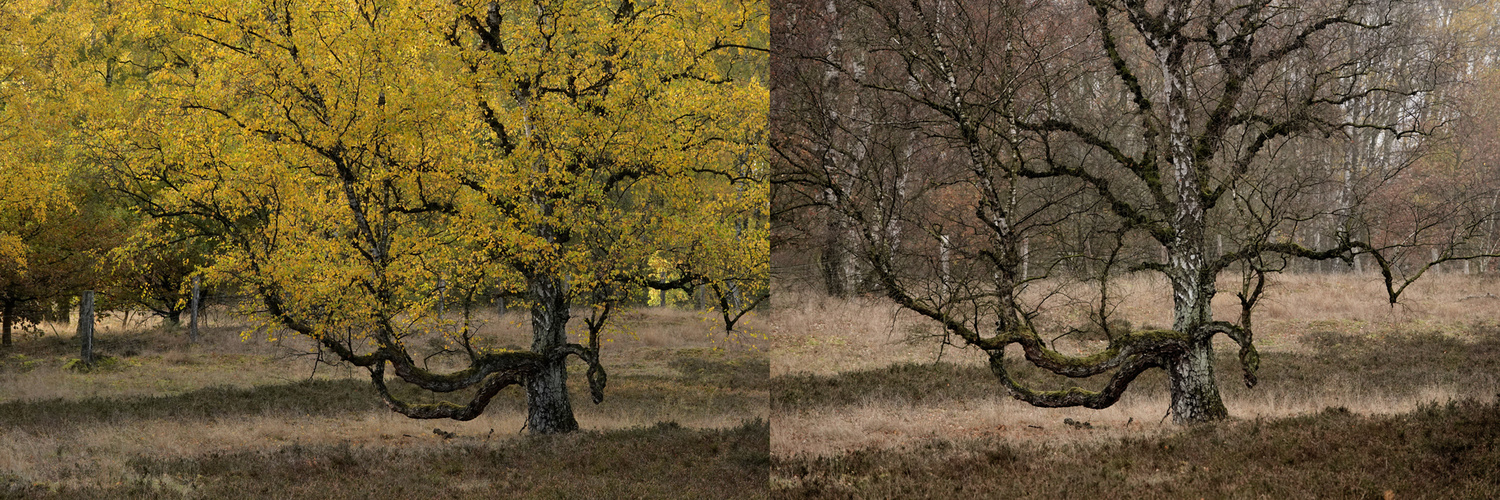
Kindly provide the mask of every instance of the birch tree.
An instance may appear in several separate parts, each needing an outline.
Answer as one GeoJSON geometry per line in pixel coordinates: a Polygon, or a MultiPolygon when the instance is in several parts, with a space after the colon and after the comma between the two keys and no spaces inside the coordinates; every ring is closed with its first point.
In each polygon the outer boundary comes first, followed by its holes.
{"type": "MultiPolygon", "coordinates": [[[[1153,1],[1003,2],[853,0],[836,3],[840,18],[827,17],[821,3],[789,7],[787,43],[779,45],[776,82],[793,82],[785,93],[805,107],[776,106],[778,179],[831,192],[820,204],[856,221],[862,257],[893,301],[937,322],[964,343],[987,352],[994,373],[1011,396],[1037,406],[1110,407],[1141,372],[1160,367],[1168,376],[1175,422],[1215,421],[1227,416],[1214,373],[1213,337],[1223,334],[1237,344],[1246,384],[1254,386],[1259,360],[1253,341],[1252,314],[1268,274],[1287,258],[1350,261],[1356,253],[1369,253],[1385,273],[1392,301],[1400,294],[1383,247],[1347,231],[1332,235],[1319,249],[1291,237],[1305,220],[1330,215],[1328,199],[1342,186],[1326,158],[1294,156],[1363,129],[1381,131],[1390,148],[1412,157],[1440,120],[1430,110],[1432,93],[1450,80],[1453,46],[1427,29],[1422,6],[1403,2],[1347,0],[1295,4],[1182,0],[1153,1]],[[1096,312],[1111,341],[1093,355],[1065,356],[1044,342],[1034,321],[1044,306],[1033,292],[1086,258],[1100,264],[1096,312]],[[1110,280],[1127,272],[1158,272],[1171,283],[1173,312],[1168,329],[1109,332],[1110,280]],[[899,131],[922,130],[922,142],[942,152],[864,161],[851,186],[832,181],[818,152],[834,144],[818,131],[872,126],[884,130],[850,135],[887,146],[899,131]],[[1105,377],[1101,389],[1034,390],[1012,378],[1007,348],[1015,344],[1027,362],[1066,377],[1105,377]],[[829,71],[876,105],[853,110],[818,98],[807,82],[829,71]],[[1225,321],[1211,309],[1220,273],[1242,272],[1239,316],[1225,321]],[[863,57],[810,51],[797,37],[820,37],[831,30],[814,26],[836,22],[845,47],[863,57]],[[1343,110],[1352,104],[1395,108],[1395,113],[1350,115],[1343,110]],[[1084,228],[1082,241],[1067,242],[1063,228],[1084,228]],[[892,239],[890,226],[926,237],[892,239]],[[1031,242],[1056,248],[1040,254],[1031,242]]],[[[1371,177],[1365,192],[1382,190],[1387,176],[1371,177]]],[[[1392,171],[1412,163],[1398,158],[1392,171]]]]}
{"type": "Polygon", "coordinates": [[[577,430],[566,382],[568,356],[585,362],[592,400],[602,402],[607,377],[598,355],[605,326],[621,300],[640,287],[677,288],[738,280],[765,256],[724,247],[758,247],[724,239],[722,225],[751,216],[764,196],[734,196],[736,192],[763,190],[761,162],[766,99],[764,80],[765,4],[709,1],[639,4],[627,0],[578,2],[167,2],[139,4],[137,34],[152,41],[165,67],[153,73],[136,117],[99,143],[96,155],[114,170],[117,183],[149,217],[175,220],[223,243],[205,277],[255,294],[255,311],[272,326],[310,337],[344,361],[365,368],[388,407],[412,418],[473,419],[507,385],[525,386],[530,432],[551,433],[577,430]],[[486,345],[466,323],[457,326],[440,315],[438,282],[447,290],[503,289],[529,307],[534,340],[528,351],[510,351],[486,345]],[[458,370],[427,370],[410,341],[421,335],[440,336],[461,361],[458,370]],[[459,395],[459,402],[413,403],[388,387],[388,373],[427,392],[459,395]],[[675,281],[656,280],[649,261],[655,257],[683,271],[675,281]],[[586,311],[581,338],[569,338],[577,312],[586,311]]]}

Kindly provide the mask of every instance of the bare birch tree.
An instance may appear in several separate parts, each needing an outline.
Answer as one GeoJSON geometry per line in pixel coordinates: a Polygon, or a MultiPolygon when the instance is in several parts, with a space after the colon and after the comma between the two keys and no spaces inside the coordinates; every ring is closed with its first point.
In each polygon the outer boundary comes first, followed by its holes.
{"type": "MultiPolygon", "coordinates": [[[[1252,314],[1268,273],[1284,269],[1287,259],[1343,260],[1368,252],[1383,270],[1393,302],[1401,291],[1388,252],[1431,240],[1437,229],[1386,244],[1347,228],[1352,206],[1387,188],[1421,152],[1422,140],[1442,123],[1432,95],[1449,81],[1456,47],[1430,29],[1428,12],[1413,2],[1351,0],[1299,3],[1168,0],[1160,2],[1114,1],[839,0],[787,6],[776,28],[785,30],[774,59],[773,144],[779,154],[780,182],[802,185],[803,203],[843,214],[858,233],[858,255],[885,293],[901,306],[937,321],[965,344],[986,351],[995,374],[1011,395],[1036,406],[1110,407],[1138,375],[1153,367],[1167,370],[1176,422],[1212,421],[1227,416],[1215,377],[1212,339],[1223,333],[1238,345],[1245,383],[1254,386],[1259,360],[1253,341],[1252,314]],[[1173,311],[1169,329],[1109,332],[1109,346],[1091,356],[1065,356],[1044,342],[1034,321],[1041,306],[1031,291],[1057,270],[1084,268],[1099,268],[1083,274],[1098,282],[1100,322],[1107,331],[1110,278],[1129,272],[1158,272],[1171,282],[1173,311]],[[1026,362],[1067,377],[1106,376],[1103,388],[1044,391],[1024,386],[1012,376],[1006,347],[1017,344],[1026,362]],[[1224,271],[1243,273],[1238,320],[1216,320],[1211,305],[1224,271]],[[1349,176],[1347,157],[1330,154],[1332,143],[1383,156],[1378,175],[1349,176]],[[1337,220],[1337,230],[1310,242],[1298,238],[1313,220],[1337,220]],[[864,152],[830,162],[828,151],[842,148],[864,152]],[[917,155],[869,153],[908,149],[901,144],[916,144],[917,155]],[[818,39],[837,36],[837,52],[818,39]],[[845,88],[832,100],[825,88],[845,88]]],[[[1462,225],[1442,224],[1446,245],[1465,239],[1462,225]]],[[[1424,265],[1469,254],[1444,253],[1424,265]]],[[[1482,220],[1482,214],[1464,213],[1462,221],[1482,220]]]]}

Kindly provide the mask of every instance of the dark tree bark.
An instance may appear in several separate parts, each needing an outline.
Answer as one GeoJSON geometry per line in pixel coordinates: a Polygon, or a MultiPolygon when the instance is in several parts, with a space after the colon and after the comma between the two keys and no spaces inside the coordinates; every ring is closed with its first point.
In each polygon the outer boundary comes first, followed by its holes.
{"type": "MultiPolygon", "coordinates": [[[[573,414],[567,383],[567,371],[565,357],[556,357],[543,360],[536,373],[527,382],[527,425],[533,433],[547,434],[574,431],[578,429],[578,424],[573,414]]],[[[535,302],[531,310],[533,334],[532,353],[553,353],[567,345],[566,326],[570,318],[569,303],[565,281],[553,276],[532,277],[530,291],[535,302]]]]}
{"type": "Polygon", "coordinates": [[[50,313],[48,319],[60,323],[64,326],[71,326],[72,307],[71,300],[68,296],[59,297],[47,305],[50,313]]]}

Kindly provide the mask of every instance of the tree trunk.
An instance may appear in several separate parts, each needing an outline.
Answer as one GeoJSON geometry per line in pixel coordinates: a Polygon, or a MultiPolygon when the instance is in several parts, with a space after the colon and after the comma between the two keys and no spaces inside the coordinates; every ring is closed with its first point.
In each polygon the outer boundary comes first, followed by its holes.
{"type": "Polygon", "coordinates": [[[1187,351],[1168,362],[1167,369],[1171,394],[1171,412],[1176,423],[1193,423],[1220,420],[1228,416],[1216,383],[1212,342],[1212,334],[1196,335],[1193,331],[1212,320],[1211,301],[1216,291],[1212,277],[1203,271],[1203,245],[1200,231],[1196,242],[1178,240],[1184,244],[1171,250],[1174,296],[1174,330],[1192,334],[1187,351]]]}
{"type": "Polygon", "coordinates": [[[1176,423],[1182,424],[1214,421],[1226,418],[1227,412],[1218,389],[1214,372],[1214,358],[1212,344],[1209,338],[1193,340],[1186,352],[1169,362],[1167,370],[1170,383],[1171,399],[1170,409],[1176,423]]]}
{"type": "MultiPolygon", "coordinates": [[[[1155,43],[1166,92],[1165,111],[1168,128],[1167,163],[1171,165],[1172,176],[1176,182],[1176,205],[1172,223],[1174,234],[1168,249],[1168,274],[1173,284],[1174,300],[1174,330],[1191,335],[1186,351],[1168,362],[1167,369],[1171,392],[1171,409],[1176,423],[1193,423],[1220,420],[1227,416],[1214,376],[1211,334],[1197,335],[1195,330],[1212,320],[1211,301],[1216,291],[1216,272],[1206,259],[1206,210],[1197,156],[1193,147],[1188,112],[1190,107],[1187,64],[1183,59],[1184,36],[1178,31],[1155,43]]],[[[1168,22],[1174,24],[1188,17],[1186,1],[1167,3],[1164,14],[1168,22]]]]}
{"type": "Polygon", "coordinates": [[[62,324],[65,327],[71,325],[71,316],[72,310],[70,297],[59,297],[52,305],[52,320],[62,324]]]}
{"type": "MultiPolygon", "coordinates": [[[[528,426],[533,434],[549,434],[577,431],[578,425],[572,411],[567,384],[567,374],[565,358],[546,361],[539,374],[527,381],[528,426]]],[[[566,325],[570,317],[565,283],[556,276],[544,275],[531,279],[530,289],[534,303],[531,309],[534,339],[532,349],[536,353],[549,353],[566,343],[566,325]]]]}
{"type": "MultiPolygon", "coordinates": [[[[1191,335],[1187,351],[1169,361],[1167,368],[1171,393],[1171,411],[1176,423],[1194,423],[1218,420],[1228,417],[1216,384],[1212,346],[1212,334],[1196,334],[1196,330],[1212,320],[1211,302],[1216,292],[1215,273],[1205,258],[1205,245],[1203,211],[1195,196],[1180,197],[1174,245],[1169,250],[1169,275],[1173,284],[1174,314],[1173,329],[1191,335]]],[[[1196,182],[1189,182],[1188,192],[1197,193],[1196,182]]]]}
{"type": "Polygon", "coordinates": [[[951,292],[950,257],[950,238],[945,234],[940,234],[938,240],[939,250],[940,282],[942,286],[942,296],[946,299],[951,292]]]}
{"type": "Polygon", "coordinates": [[[852,291],[850,271],[851,259],[849,255],[847,237],[849,230],[841,214],[831,211],[827,215],[826,238],[821,254],[820,264],[826,291],[829,296],[843,298],[848,297],[852,291]]]}
{"type": "MultiPolygon", "coordinates": [[[[1190,335],[1188,349],[1181,355],[1168,361],[1167,369],[1171,393],[1171,411],[1177,424],[1217,421],[1228,416],[1216,383],[1212,345],[1212,334],[1196,334],[1196,330],[1212,320],[1211,301],[1216,293],[1215,270],[1211,269],[1205,257],[1204,211],[1196,195],[1198,191],[1196,179],[1187,178],[1186,186],[1178,189],[1193,194],[1179,198],[1175,241],[1169,251],[1169,275],[1173,284],[1174,314],[1173,329],[1190,335]]],[[[1192,175],[1179,170],[1179,175],[1192,175]]]]}

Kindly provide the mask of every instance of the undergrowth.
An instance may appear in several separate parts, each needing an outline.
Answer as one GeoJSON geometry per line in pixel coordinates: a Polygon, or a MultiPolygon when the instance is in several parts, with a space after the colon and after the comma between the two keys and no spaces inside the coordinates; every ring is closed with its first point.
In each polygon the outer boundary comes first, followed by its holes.
{"type": "Polygon", "coordinates": [[[1123,440],[1094,447],[1062,445],[1020,445],[993,438],[964,441],[935,439],[897,449],[868,449],[821,457],[773,457],[772,485],[779,498],[936,498],[941,497],[1046,498],[1500,498],[1500,394],[1491,403],[1473,399],[1429,405],[1404,415],[1360,416],[1338,406],[1311,415],[1271,420],[1243,420],[1201,425],[1159,438],[1123,440]]]}
{"type": "Polygon", "coordinates": [[[308,498],[331,499],[414,498],[767,498],[770,460],[768,447],[769,423],[756,418],[731,429],[689,429],[668,421],[647,427],[602,432],[588,431],[559,436],[533,436],[497,442],[459,441],[408,448],[343,444],[310,446],[295,444],[274,449],[211,453],[187,458],[136,457],[129,462],[133,478],[120,484],[74,489],[50,489],[11,482],[0,475],[0,496],[80,498],[308,498]]]}

